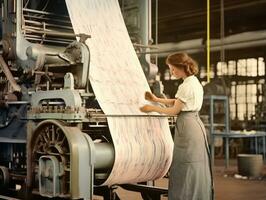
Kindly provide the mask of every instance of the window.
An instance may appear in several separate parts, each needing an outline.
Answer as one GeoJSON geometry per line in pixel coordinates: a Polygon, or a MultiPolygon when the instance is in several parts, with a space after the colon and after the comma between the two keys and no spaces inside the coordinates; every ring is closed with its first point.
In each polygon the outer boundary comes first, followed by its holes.
{"type": "Polygon", "coordinates": [[[217,77],[224,77],[226,76],[230,78],[231,86],[230,84],[231,89],[230,104],[231,119],[237,119],[241,120],[250,119],[255,115],[255,109],[257,103],[262,101],[263,95],[263,85],[265,81],[265,63],[263,57],[257,58],[251,58],[235,60],[231,60],[227,62],[218,62],[216,68],[217,66],[217,77]]]}

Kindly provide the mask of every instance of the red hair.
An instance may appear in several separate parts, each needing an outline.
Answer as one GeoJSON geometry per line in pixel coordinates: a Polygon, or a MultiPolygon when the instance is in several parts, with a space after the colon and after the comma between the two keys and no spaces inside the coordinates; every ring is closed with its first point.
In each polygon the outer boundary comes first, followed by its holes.
{"type": "Polygon", "coordinates": [[[182,69],[183,69],[187,76],[193,75],[197,74],[199,70],[198,71],[198,66],[196,62],[196,61],[193,60],[188,54],[184,53],[173,53],[168,56],[166,60],[166,64],[171,65],[177,68],[182,69]]]}

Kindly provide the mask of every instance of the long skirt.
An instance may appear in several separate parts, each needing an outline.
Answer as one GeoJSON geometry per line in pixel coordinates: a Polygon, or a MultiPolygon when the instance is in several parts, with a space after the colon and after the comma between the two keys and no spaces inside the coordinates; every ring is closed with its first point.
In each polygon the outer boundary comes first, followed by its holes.
{"type": "Polygon", "coordinates": [[[175,134],[174,141],[174,148],[172,165],[170,171],[169,185],[168,200],[213,200],[213,183],[211,167],[210,162],[210,155],[207,141],[206,132],[203,124],[199,117],[198,112],[181,112],[177,118],[175,134]]]}

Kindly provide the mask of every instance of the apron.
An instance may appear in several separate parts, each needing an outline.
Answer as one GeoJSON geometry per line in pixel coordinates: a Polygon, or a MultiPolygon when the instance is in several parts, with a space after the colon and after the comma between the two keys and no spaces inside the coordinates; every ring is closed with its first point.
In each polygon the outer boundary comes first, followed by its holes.
{"type": "Polygon", "coordinates": [[[210,154],[207,141],[205,128],[201,120],[200,120],[198,112],[183,112],[178,115],[175,128],[174,147],[173,158],[172,165],[170,170],[169,185],[168,200],[213,200],[213,185],[212,172],[210,164],[210,154]]]}

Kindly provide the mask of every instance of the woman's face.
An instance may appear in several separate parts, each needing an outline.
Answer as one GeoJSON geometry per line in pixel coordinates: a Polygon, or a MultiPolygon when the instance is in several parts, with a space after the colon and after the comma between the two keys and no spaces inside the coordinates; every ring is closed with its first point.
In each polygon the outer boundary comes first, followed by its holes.
{"type": "Polygon", "coordinates": [[[183,72],[185,71],[181,69],[173,66],[174,65],[168,64],[170,71],[171,75],[172,75],[178,79],[183,78],[187,77],[186,76],[185,72],[183,72]]]}

